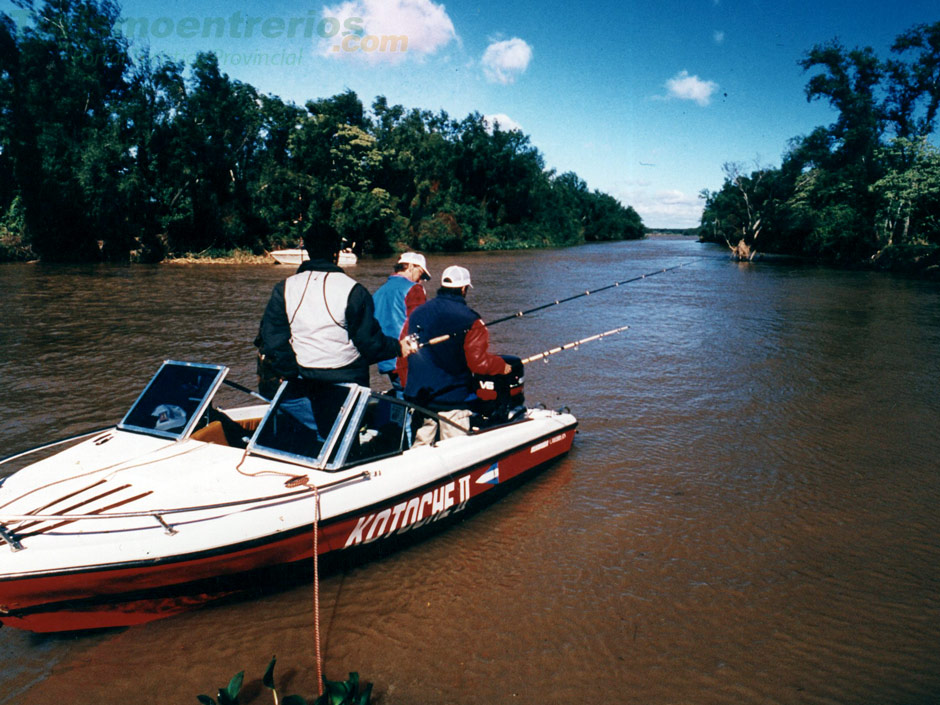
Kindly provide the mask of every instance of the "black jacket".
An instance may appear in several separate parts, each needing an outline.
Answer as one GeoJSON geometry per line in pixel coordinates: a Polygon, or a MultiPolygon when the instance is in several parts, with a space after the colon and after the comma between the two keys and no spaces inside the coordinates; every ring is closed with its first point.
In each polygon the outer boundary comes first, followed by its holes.
{"type": "MultiPolygon", "coordinates": [[[[291,343],[291,329],[285,305],[284,288],[285,284],[282,280],[274,287],[264,313],[255,343],[264,358],[269,370],[281,377],[288,378],[302,377],[323,382],[353,382],[365,386],[369,386],[369,365],[391,357],[397,357],[400,352],[400,345],[397,339],[384,335],[374,315],[374,306],[371,295],[362,285],[357,283],[350,292],[345,310],[346,331],[360,356],[350,364],[337,368],[303,368],[298,365],[291,343]]],[[[296,273],[308,271],[343,272],[341,268],[324,260],[310,260],[301,264],[296,273]]]]}

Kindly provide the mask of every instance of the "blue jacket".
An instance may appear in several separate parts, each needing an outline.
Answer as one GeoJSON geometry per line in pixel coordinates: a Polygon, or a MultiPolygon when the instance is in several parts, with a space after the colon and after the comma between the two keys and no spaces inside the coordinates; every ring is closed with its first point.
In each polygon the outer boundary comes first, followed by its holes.
{"type": "MultiPolygon", "coordinates": [[[[386,282],[373,294],[373,300],[375,307],[375,317],[379,321],[383,333],[388,336],[398,338],[404,326],[407,316],[405,300],[409,292],[416,284],[406,277],[391,274],[386,282]]],[[[378,370],[382,373],[387,373],[395,370],[396,358],[379,361],[378,370]]]]}

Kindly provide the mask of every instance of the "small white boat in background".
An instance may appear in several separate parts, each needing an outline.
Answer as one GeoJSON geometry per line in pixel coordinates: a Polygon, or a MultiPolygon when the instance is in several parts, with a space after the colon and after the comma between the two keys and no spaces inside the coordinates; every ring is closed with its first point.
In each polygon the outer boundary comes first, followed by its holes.
{"type": "MultiPolygon", "coordinates": [[[[270,253],[275,260],[279,264],[298,266],[304,261],[308,261],[309,257],[304,248],[288,248],[274,251],[270,253]]],[[[356,255],[351,248],[345,248],[339,252],[338,261],[338,265],[343,267],[356,265],[358,260],[356,255]]]]}
{"type": "MultiPolygon", "coordinates": [[[[135,625],[168,616],[262,584],[279,584],[278,571],[312,565],[313,555],[358,556],[388,549],[462,517],[471,508],[481,506],[571,449],[578,421],[569,412],[525,408],[520,395],[510,413],[479,422],[471,433],[416,447],[409,447],[412,414],[430,413],[393,396],[351,384],[312,386],[301,381],[283,383],[272,401],[219,411],[212,402],[223,382],[246,393],[251,391],[225,380],[228,367],[166,360],[119,424],[70,439],[75,444],[0,479],[0,624],[40,633],[135,625]]],[[[56,446],[58,442],[9,457],[1,463],[56,446]]]]}
{"type": "Polygon", "coordinates": [[[339,251],[337,264],[342,267],[345,266],[352,266],[357,264],[357,256],[350,247],[339,251]]]}
{"type": "Polygon", "coordinates": [[[309,259],[307,252],[302,248],[290,248],[272,251],[270,254],[275,259],[277,264],[298,266],[304,261],[309,259]]]}

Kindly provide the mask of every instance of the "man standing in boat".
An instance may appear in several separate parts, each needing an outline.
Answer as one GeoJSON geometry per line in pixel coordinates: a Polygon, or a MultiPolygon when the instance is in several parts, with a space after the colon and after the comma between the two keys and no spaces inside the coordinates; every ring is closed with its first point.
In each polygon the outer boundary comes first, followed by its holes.
{"type": "MultiPolygon", "coordinates": [[[[407,321],[407,334],[416,338],[420,347],[407,361],[407,373],[404,377],[405,398],[434,411],[454,424],[440,424],[434,419],[427,419],[415,436],[414,445],[433,443],[440,433],[441,440],[461,433],[456,427],[468,429],[472,406],[477,399],[474,375],[509,375],[513,368],[501,357],[490,353],[488,331],[480,316],[466,304],[466,295],[472,286],[469,270],[459,266],[450,266],[442,273],[442,285],[434,299],[416,309],[407,321]]],[[[398,371],[403,372],[406,364],[401,364],[398,371]]]]}
{"type": "MultiPolygon", "coordinates": [[[[425,256],[414,252],[405,252],[400,257],[392,274],[373,296],[376,317],[382,328],[383,333],[396,338],[400,337],[407,319],[417,307],[427,302],[426,292],[421,282],[430,279],[425,256]]],[[[393,388],[400,397],[403,389],[396,367],[397,359],[392,358],[378,362],[378,371],[389,376],[393,388]]]]}
{"type": "Polygon", "coordinates": [[[367,289],[347,275],[336,263],[342,240],[331,226],[322,224],[310,228],[303,239],[310,259],[302,264],[294,275],[275,285],[265,310],[256,342],[261,360],[261,394],[270,397],[276,390],[280,379],[302,378],[313,382],[330,384],[350,382],[369,387],[369,366],[380,360],[409,355],[413,350],[412,343],[384,334],[375,316],[373,300],[367,289]]]}

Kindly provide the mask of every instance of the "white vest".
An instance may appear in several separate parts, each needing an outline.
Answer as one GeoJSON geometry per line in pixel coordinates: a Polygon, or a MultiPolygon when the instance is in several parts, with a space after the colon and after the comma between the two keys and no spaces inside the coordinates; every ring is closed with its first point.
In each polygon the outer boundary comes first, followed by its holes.
{"type": "Polygon", "coordinates": [[[308,271],[291,276],[286,280],[284,289],[285,307],[291,331],[291,342],[298,364],[304,368],[334,369],[343,367],[355,361],[360,355],[350,338],[346,329],[345,311],[349,295],[356,282],[344,273],[336,272],[308,271]]]}

